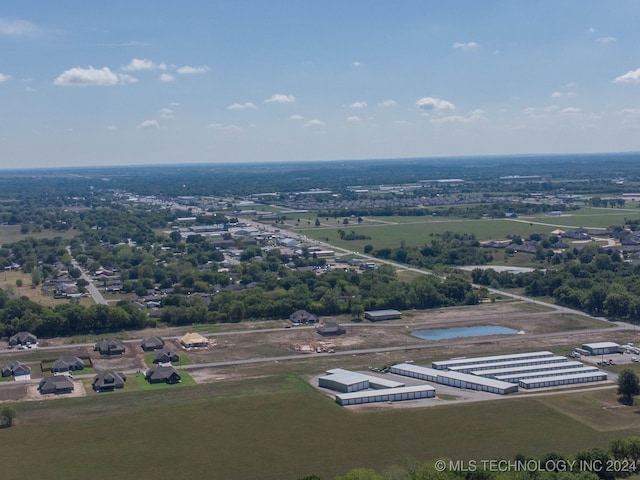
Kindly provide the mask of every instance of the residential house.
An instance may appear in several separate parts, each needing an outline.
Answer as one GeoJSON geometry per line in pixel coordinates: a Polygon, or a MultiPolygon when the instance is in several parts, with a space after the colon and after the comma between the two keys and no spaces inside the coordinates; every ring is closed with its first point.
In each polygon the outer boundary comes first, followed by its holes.
{"type": "Polygon", "coordinates": [[[63,375],[64,376],[52,376],[43,378],[40,382],[38,388],[41,394],[58,394],[69,393],[74,390],[74,384],[72,380],[68,377],[63,375]]]}
{"type": "Polygon", "coordinates": [[[181,382],[181,377],[175,368],[171,366],[159,366],[149,369],[145,374],[145,379],[150,383],[164,383],[173,384],[181,382]]]}
{"type": "Polygon", "coordinates": [[[14,376],[15,380],[26,380],[30,379],[30,374],[31,370],[29,366],[17,360],[13,360],[3,366],[2,365],[1,373],[2,377],[14,376]]]}
{"type": "Polygon", "coordinates": [[[37,337],[33,334],[29,332],[23,331],[24,332],[19,332],[9,338],[9,347],[12,347],[18,345],[28,346],[37,344],[37,337]]]}
{"type": "Polygon", "coordinates": [[[93,389],[97,392],[101,392],[112,391],[116,389],[120,389],[124,388],[126,381],[126,377],[124,373],[120,373],[111,371],[100,373],[94,377],[93,384],[93,389]]]}
{"type": "Polygon", "coordinates": [[[338,336],[346,333],[346,330],[337,323],[330,322],[316,327],[316,332],[323,336],[338,336]]]}
{"type": "Polygon", "coordinates": [[[318,323],[319,317],[316,315],[306,311],[307,310],[298,310],[289,316],[289,320],[294,324],[297,325],[311,323],[318,323]]]}
{"type": "Polygon", "coordinates": [[[56,360],[52,365],[51,370],[54,374],[59,373],[66,373],[70,372],[84,369],[84,364],[83,360],[75,356],[67,355],[68,356],[63,356],[56,360]]]}
{"type": "Polygon", "coordinates": [[[95,344],[94,351],[99,351],[101,355],[119,355],[125,353],[125,347],[122,341],[117,339],[110,339],[108,340],[103,340],[95,344]]]}
{"type": "Polygon", "coordinates": [[[157,353],[153,360],[153,364],[167,364],[174,363],[179,361],[179,356],[173,350],[167,349],[163,349],[157,353]]]}
{"type": "Polygon", "coordinates": [[[142,350],[147,352],[162,349],[165,343],[162,338],[157,336],[152,336],[154,337],[149,337],[142,340],[141,346],[142,350]]]}

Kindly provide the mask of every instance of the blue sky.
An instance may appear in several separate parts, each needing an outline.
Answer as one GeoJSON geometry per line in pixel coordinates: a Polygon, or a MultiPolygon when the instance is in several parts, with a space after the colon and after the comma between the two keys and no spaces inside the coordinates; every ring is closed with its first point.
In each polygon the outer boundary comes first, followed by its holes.
{"type": "Polygon", "coordinates": [[[315,2],[274,0],[196,1],[116,1],[108,2],[29,0],[3,3],[0,13],[0,168],[64,166],[322,160],[500,154],[640,151],[640,2],[579,0],[533,1],[324,0],[315,2]]]}

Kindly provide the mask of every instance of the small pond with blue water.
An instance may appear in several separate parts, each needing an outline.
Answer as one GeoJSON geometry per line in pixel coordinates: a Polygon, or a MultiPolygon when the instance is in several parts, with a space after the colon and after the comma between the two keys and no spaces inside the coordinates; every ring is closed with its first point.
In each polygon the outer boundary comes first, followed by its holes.
{"type": "Polygon", "coordinates": [[[410,335],[426,340],[433,340],[431,341],[446,339],[465,337],[485,336],[503,334],[514,334],[519,332],[514,329],[501,326],[486,325],[484,326],[479,326],[461,327],[441,329],[421,330],[415,331],[410,335]]]}

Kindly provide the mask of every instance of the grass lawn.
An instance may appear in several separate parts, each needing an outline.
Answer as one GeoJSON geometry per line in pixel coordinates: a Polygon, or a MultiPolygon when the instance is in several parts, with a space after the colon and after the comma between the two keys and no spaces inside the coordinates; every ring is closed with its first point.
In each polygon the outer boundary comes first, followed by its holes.
{"type": "MultiPolygon", "coordinates": [[[[612,428],[596,429],[584,419],[592,415],[601,415],[601,404],[610,394],[583,400],[571,393],[552,397],[511,398],[468,404],[450,404],[448,399],[440,407],[390,410],[370,409],[360,412],[343,408],[296,376],[277,376],[199,385],[186,389],[180,385],[164,386],[163,391],[129,390],[128,394],[97,394],[86,397],[16,404],[17,426],[0,431],[0,442],[4,449],[3,480],[43,477],[50,478],[83,479],[94,472],[111,469],[113,458],[118,458],[118,477],[126,479],[168,478],[289,479],[315,474],[327,479],[357,467],[382,468],[414,458],[423,461],[441,456],[457,459],[512,458],[515,454],[538,455],[553,451],[569,454],[581,449],[607,445],[613,438],[622,438],[637,433],[636,423],[619,422],[612,428]],[[72,451],[82,462],[72,462],[60,452],[72,451]],[[57,448],[41,448],[53,444],[57,448]],[[20,455],[24,451],[37,453],[20,455]]],[[[637,417],[637,408],[627,412],[637,417]]]]}

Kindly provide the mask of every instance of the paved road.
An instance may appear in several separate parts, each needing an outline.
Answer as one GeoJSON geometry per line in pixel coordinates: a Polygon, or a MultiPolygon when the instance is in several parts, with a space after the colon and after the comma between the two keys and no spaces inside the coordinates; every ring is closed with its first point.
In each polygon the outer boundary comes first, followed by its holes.
{"type": "MultiPolygon", "coordinates": [[[[81,274],[81,278],[88,282],[87,289],[91,295],[93,299],[96,304],[100,304],[107,305],[108,303],[102,295],[94,285],[92,280],[84,271],[75,259],[72,257],[72,266],[80,270],[81,274]]],[[[70,247],[67,247],[67,250],[70,256],[71,255],[71,251],[70,247]]]]}

